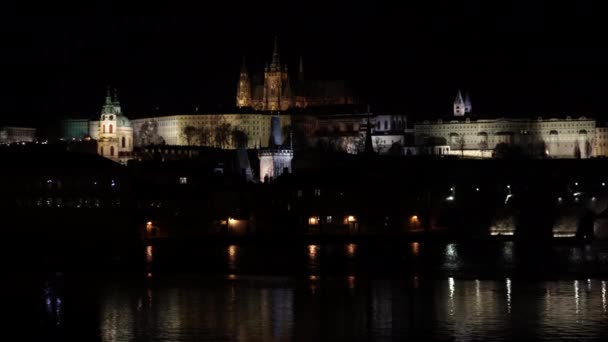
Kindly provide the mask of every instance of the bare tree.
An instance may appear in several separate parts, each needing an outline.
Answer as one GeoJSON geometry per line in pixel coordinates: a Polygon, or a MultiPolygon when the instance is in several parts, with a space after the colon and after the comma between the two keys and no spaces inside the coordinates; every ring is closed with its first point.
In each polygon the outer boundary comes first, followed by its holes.
{"type": "Polygon", "coordinates": [[[218,148],[223,149],[227,148],[230,142],[231,132],[232,132],[231,125],[228,123],[222,123],[216,127],[214,133],[215,141],[216,145],[218,148]]]}
{"type": "Polygon", "coordinates": [[[197,129],[194,127],[189,125],[184,127],[182,133],[182,137],[185,138],[186,142],[188,146],[192,146],[194,143],[196,137],[197,129]]]}
{"type": "Polygon", "coordinates": [[[246,148],[248,144],[248,136],[244,131],[237,128],[234,128],[231,133],[233,146],[237,148],[246,148]]]}
{"type": "Polygon", "coordinates": [[[458,151],[459,149],[461,152],[461,158],[465,157],[464,156],[464,150],[466,143],[464,136],[465,135],[461,135],[458,139],[457,142],[458,151]]]}
{"type": "Polygon", "coordinates": [[[483,159],[484,155],[484,152],[488,150],[488,145],[487,140],[483,139],[479,142],[479,144],[478,145],[481,152],[481,156],[483,159]]]}
{"type": "Polygon", "coordinates": [[[210,146],[212,141],[212,133],[210,129],[206,127],[200,127],[200,128],[196,130],[196,134],[198,142],[200,146],[210,146]]]}

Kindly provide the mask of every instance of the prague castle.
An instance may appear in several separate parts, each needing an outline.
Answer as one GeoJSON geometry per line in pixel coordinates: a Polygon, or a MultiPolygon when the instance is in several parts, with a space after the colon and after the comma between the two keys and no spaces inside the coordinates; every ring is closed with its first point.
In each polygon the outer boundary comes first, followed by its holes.
{"type": "Polygon", "coordinates": [[[283,111],[296,108],[300,109],[310,107],[355,104],[355,99],[347,87],[345,81],[313,81],[305,79],[303,62],[300,57],[296,78],[290,77],[288,66],[281,63],[277,39],[275,36],[274,48],[270,63],[265,66],[262,79],[250,76],[244,60],[241,69],[237,87],[236,104],[237,108],[251,108],[256,111],[283,111]]]}

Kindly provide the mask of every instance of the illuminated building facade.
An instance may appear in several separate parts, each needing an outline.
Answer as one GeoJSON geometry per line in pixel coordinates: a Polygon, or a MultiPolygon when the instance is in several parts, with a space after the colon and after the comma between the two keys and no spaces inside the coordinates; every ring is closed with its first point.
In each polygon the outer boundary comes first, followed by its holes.
{"type": "Polygon", "coordinates": [[[119,162],[124,163],[132,156],[133,146],[133,129],[129,120],[122,113],[120,105],[115,94],[111,94],[109,88],[105,102],[102,108],[100,119],[97,129],[98,143],[98,154],[109,159],[119,162]]]}
{"type": "Polygon", "coordinates": [[[461,155],[466,157],[493,158],[493,152],[499,144],[503,144],[520,148],[523,154],[531,157],[564,158],[588,158],[593,156],[593,141],[596,131],[596,120],[583,117],[575,118],[528,119],[513,119],[509,118],[487,119],[473,119],[468,117],[460,118],[455,117],[448,120],[439,119],[432,122],[427,120],[422,122],[416,123],[414,128],[416,145],[421,147],[436,146],[449,146],[448,154],[461,155]]]}
{"type": "Polygon", "coordinates": [[[18,127],[7,126],[3,127],[0,127],[0,143],[8,144],[12,143],[25,142],[31,142],[35,141],[36,137],[36,128],[24,127],[18,127]]]}
{"type": "Polygon", "coordinates": [[[303,62],[301,58],[298,66],[297,77],[291,79],[287,65],[281,63],[277,40],[275,36],[274,48],[270,64],[266,64],[262,79],[251,78],[243,61],[237,86],[236,104],[237,108],[252,108],[257,111],[283,111],[293,108],[304,108],[317,106],[346,105],[355,103],[354,97],[344,81],[313,81],[305,80],[303,62]]]}
{"type": "Polygon", "coordinates": [[[282,130],[280,124],[280,118],[277,114],[271,116],[271,134],[269,143],[267,148],[262,149],[257,153],[260,161],[260,181],[262,182],[271,180],[286,172],[291,173],[293,154],[293,149],[290,141],[290,145],[285,145],[282,136],[282,130]]]}

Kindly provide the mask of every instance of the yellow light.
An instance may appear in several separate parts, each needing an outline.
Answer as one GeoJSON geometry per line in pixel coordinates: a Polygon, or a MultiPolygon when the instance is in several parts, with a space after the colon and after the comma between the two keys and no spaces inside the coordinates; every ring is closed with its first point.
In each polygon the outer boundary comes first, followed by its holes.
{"type": "Polygon", "coordinates": [[[147,263],[151,263],[153,260],[153,247],[152,245],[148,245],[147,247],[146,245],[146,261],[147,263]]]}
{"type": "Polygon", "coordinates": [[[233,225],[236,221],[236,220],[230,217],[228,219],[228,225],[233,225]]]}
{"type": "Polygon", "coordinates": [[[309,244],[308,249],[309,258],[315,258],[317,256],[318,250],[318,246],[316,245],[310,245],[309,244]]]}
{"type": "Polygon", "coordinates": [[[237,246],[233,245],[230,245],[228,248],[228,254],[230,258],[235,258],[237,253],[237,246]]]}
{"type": "Polygon", "coordinates": [[[347,221],[350,223],[355,222],[356,220],[354,216],[351,215],[347,217],[347,221]]]}
{"type": "Polygon", "coordinates": [[[417,242],[413,242],[412,241],[411,246],[412,255],[417,256],[419,255],[419,243],[417,242]]]}
{"type": "Polygon", "coordinates": [[[311,216],[309,219],[309,225],[317,225],[318,223],[318,218],[315,216],[311,216]]]}
{"type": "Polygon", "coordinates": [[[355,244],[351,243],[346,245],[346,252],[347,256],[351,258],[355,256],[356,254],[357,245],[355,244]]]}

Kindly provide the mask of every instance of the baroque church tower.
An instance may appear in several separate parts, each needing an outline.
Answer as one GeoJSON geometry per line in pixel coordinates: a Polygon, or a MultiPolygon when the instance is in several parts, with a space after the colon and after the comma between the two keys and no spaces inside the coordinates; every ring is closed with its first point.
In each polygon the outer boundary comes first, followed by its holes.
{"type": "Polygon", "coordinates": [[[245,59],[244,57],[240,73],[238,86],[237,91],[236,103],[238,108],[248,107],[252,107],[252,100],[251,83],[250,79],[249,74],[246,67],[245,59]]]}
{"type": "Polygon", "coordinates": [[[98,130],[98,153],[102,156],[117,162],[126,163],[133,151],[133,130],[130,122],[122,113],[120,104],[115,90],[113,95],[109,87],[108,87],[104,105],[102,107],[98,130]]]}

